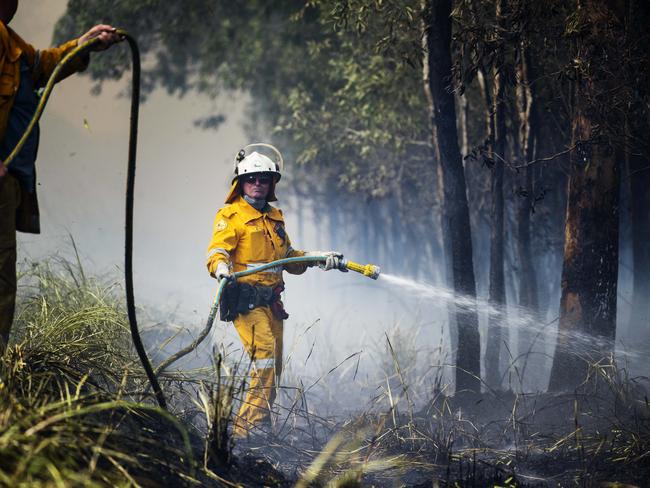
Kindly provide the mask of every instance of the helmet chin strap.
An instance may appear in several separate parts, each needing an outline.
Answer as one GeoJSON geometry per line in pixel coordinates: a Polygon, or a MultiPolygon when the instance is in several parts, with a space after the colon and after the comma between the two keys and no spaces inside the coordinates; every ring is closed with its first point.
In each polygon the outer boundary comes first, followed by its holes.
{"type": "Polygon", "coordinates": [[[267,203],[266,199],[257,199],[247,196],[249,195],[243,194],[243,196],[244,200],[259,211],[262,211],[267,204],[267,203]]]}

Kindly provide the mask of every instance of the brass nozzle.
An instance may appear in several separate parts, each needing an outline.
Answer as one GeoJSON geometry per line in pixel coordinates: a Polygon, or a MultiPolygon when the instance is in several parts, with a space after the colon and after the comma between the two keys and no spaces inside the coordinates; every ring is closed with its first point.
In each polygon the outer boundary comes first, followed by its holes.
{"type": "Polygon", "coordinates": [[[381,271],[380,267],[372,264],[368,264],[364,265],[343,259],[342,266],[348,269],[359,273],[363,275],[372,279],[377,280],[379,276],[381,271]]]}

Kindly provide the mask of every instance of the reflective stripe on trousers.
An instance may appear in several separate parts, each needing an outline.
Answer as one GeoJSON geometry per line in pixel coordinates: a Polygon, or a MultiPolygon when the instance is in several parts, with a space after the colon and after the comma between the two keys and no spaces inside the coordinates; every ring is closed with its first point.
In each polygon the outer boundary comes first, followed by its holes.
{"type": "Polygon", "coordinates": [[[240,315],[235,319],[234,324],[244,347],[252,360],[249,389],[235,420],[233,432],[236,437],[243,437],[252,426],[268,421],[270,417],[270,411],[276,396],[277,379],[281,375],[282,361],[283,333],[283,322],[275,318],[268,306],[254,308],[250,313],[240,315]]]}
{"type": "Polygon", "coordinates": [[[253,361],[253,364],[256,369],[265,369],[274,368],[275,366],[275,358],[268,358],[266,359],[257,359],[253,361]]]}

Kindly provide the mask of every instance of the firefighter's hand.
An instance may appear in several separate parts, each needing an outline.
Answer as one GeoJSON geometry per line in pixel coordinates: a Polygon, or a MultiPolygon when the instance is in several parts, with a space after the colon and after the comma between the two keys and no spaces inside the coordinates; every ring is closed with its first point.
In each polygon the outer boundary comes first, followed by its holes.
{"type": "Polygon", "coordinates": [[[341,266],[343,258],[343,254],[339,252],[333,251],[314,251],[307,253],[307,255],[314,256],[323,256],[326,258],[324,262],[320,262],[318,265],[320,268],[326,271],[333,269],[338,269],[347,272],[347,268],[342,268],[341,266]]]}
{"type": "Polygon", "coordinates": [[[229,279],[233,276],[227,263],[223,262],[219,262],[216,269],[215,273],[216,279],[220,282],[224,279],[229,279]]]}
{"type": "Polygon", "coordinates": [[[0,179],[2,179],[8,172],[8,170],[6,166],[0,162],[0,179]]]}
{"type": "Polygon", "coordinates": [[[114,44],[122,41],[123,37],[117,33],[115,28],[109,25],[101,24],[93,27],[78,39],[78,46],[95,38],[97,38],[101,41],[93,45],[90,49],[93,51],[102,51],[107,49],[114,44]]]}
{"type": "Polygon", "coordinates": [[[322,265],[321,268],[327,271],[331,269],[338,269],[341,271],[348,272],[347,268],[343,267],[342,264],[343,258],[343,254],[335,251],[329,251],[323,254],[327,257],[323,267],[322,265]]]}

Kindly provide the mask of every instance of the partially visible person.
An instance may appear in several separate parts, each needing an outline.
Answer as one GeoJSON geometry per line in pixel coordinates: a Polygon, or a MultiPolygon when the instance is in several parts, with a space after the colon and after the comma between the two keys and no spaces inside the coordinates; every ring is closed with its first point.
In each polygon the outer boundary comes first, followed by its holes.
{"type": "Polygon", "coordinates": [[[222,320],[232,321],[251,360],[252,368],[249,389],[234,423],[233,433],[235,437],[245,437],[252,427],[268,424],[282,367],[283,343],[283,322],[288,316],[279,297],[285,286],[282,275],[283,269],[292,274],[302,274],[309,265],[297,263],[273,268],[240,278],[235,282],[231,280],[233,273],[256,268],[263,264],[289,257],[309,255],[325,255],[328,259],[320,266],[325,270],[340,269],[343,255],[334,251],[307,253],[294,249],[286,231],[282,211],[268,203],[276,200],[275,189],[280,177],[281,165],[259,151],[272,146],[264,144],[251,144],[238,154],[235,172],[230,191],[225,201],[227,205],[218,211],[214,222],[212,238],[208,248],[207,268],[210,274],[220,280],[228,279],[220,304],[222,320]]]}
{"type": "MultiPolygon", "coordinates": [[[[91,50],[101,51],[122,40],[111,25],[97,25],[81,36],[58,47],[38,50],[26,42],[8,26],[18,9],[18,0],[0,0],[0,160],[5,161],[22,136],[34,114],[39,101],[36,90],[44,87],[59,61],[77,46],[97,37],[101,40],[91,50]]],[[[9,340],[14,314],[17,281],[16,274],[16,231],[40,233],[39,213],[36,192],[36,176],[35,165],[40,131],[37,126],[20,152],[7,169],[0,163],[0,355],[4,351],[9,340]]],[[[84,71],[89,62],[89,54],[85,53],[76,58],[60,76],[59,81],[76,72],[84,71]]]]}

